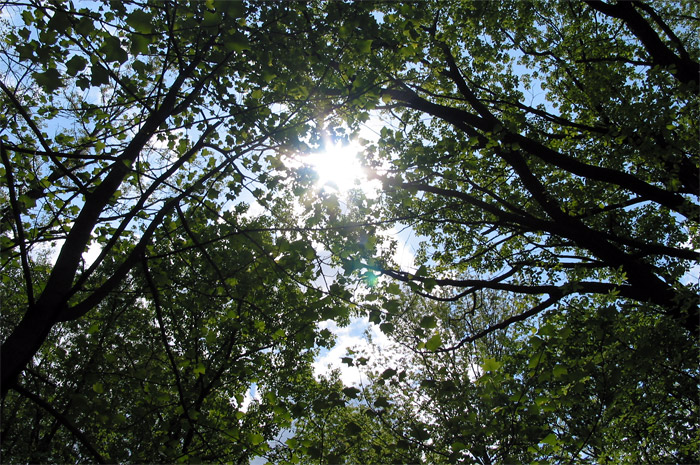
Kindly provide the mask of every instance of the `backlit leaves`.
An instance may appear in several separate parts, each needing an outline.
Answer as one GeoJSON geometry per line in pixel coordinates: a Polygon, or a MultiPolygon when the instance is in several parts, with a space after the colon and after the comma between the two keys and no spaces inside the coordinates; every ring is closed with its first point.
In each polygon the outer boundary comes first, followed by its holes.
{"type": "Polygon", "coordinates": [[[64,84],[61,78],[61,76],[57,69],[54,68],[50,68],[44,72],[33,73],[33,76],[36,81],[38,85],[42,86],[46,92],[52,92],[62,87],[64,84]]]}

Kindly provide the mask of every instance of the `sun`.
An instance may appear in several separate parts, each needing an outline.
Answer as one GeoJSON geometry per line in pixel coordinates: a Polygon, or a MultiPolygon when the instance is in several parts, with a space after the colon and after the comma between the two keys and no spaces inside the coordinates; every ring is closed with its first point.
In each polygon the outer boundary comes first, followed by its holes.
{"type": "Polygon", "coordinates": [[[328,144],[326,150],[310,154],[303,157],[303,162],[311,167],[316,173],[318,177],[317,184],[320,188],[329,189],[338,192],[347,192],[354,188],[366,189],[369,185],[365,171],[357,155],[362,152],[363,148],[359,143],[354,141],[347,144],[328,144]]]}

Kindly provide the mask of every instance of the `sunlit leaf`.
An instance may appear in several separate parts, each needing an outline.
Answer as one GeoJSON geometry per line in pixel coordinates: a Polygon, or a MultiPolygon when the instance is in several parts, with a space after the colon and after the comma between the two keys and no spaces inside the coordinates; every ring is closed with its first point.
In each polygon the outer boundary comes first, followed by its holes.
{"type": "Polygon", "coordinates": [[[425,348],[429,351],[434,351],[438,349],[442,344],[442,340],[440,334],[435,334],[425,342],[425,348]]]}

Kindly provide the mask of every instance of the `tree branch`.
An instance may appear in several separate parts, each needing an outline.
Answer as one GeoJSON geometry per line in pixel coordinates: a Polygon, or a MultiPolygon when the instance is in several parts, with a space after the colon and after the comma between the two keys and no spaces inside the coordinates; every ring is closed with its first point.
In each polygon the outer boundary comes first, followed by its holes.
{"type": "MultiPolygon", "coordinates": [[[[556,151],[537,141],[528,137],[503,130],[499,139],[505,144],[517,144],[526,152],[552,165],[579,176],[620,186],[683,215],[688,216],[689,212],[693,212],[697,209],[682,196],[645,182],[632,174],[608,168],[586,164],[572,157],[556,151]]],[[[485,138],[478,131],[492,133],[496,128],[496,123],[485,119],[461,109],[440,105],[429,101],[421,97],[409,88],[399,89],[386,89],[381,92],[399,102],[403,102],[406,106],[441,119],[453,125],[471,137],[485,138]]]]}
{"type": "MultiPolygon", "coordinates": [[[[670,73],[679,81],[687,85],[696,94],[700,93],[699,79],[700,65],[685,54],[680,57],[673,53],[647,21],[639,13],[634,6],[639,2],[618,2],[614,4],[610,4],[600,1],[586,0],[587,4],[592,8],[608,16],[620,19],[626,24],[629,29],[640,41],[652,59],[653,63],[669,69],[670,73]]],[[[658,22],[660,18],[655,14],[651,16],[658,22]]],[[[662,25],[662,29],[667,30],[669,27],[662,25]]]]}
{"type": "Polygon", "coordinates": [[[453,346],[445,348],[440,348],[434,351],[435,353],[450,352],[460,348],[466,344],[476,341],[500,329],[504,329],[517,322],[523,321],[542,312],[561,299],[565,295],[561,294],[555,294],[544,300],[534,307],[527,311],[504,320],[483,330],[478,333],[463,339],[457,344],[453,346]]]}
{"type": "Polygon", "coordinates": [[[20,385],[16,385],[11,388],[33,402],[53,416],[56,420],[70,431],[75,437],[88,451],[99,464],[106,464],[110,462],[99,453],[89,440],[85,434],[80,430],[67,418],[55,409],[50,404],[40,397],[20,385]]]}
{"type": "Polygon", "coordinates": [[[29,260],[23,224],[15,190],[15,185],[14,177],[12,173],[12,166],[6,152],[4,144],[0,138],[0,157],[5,167],[5,173],[11,207],[14,216],[15,224],[17,231],[17,239],[19,243],[20,251],[20,256],[26,288],[26,292],[29,306],[33,306],[35,304],[31,270],[29,264],[29,260]]]}

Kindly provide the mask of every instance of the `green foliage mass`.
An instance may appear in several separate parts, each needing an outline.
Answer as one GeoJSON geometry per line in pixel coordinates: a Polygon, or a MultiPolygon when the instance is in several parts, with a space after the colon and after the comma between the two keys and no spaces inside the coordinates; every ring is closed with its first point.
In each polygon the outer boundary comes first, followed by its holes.
{"type": "Polygon", "coordinates": [[[597,308],[578,300],[570,302],[566,308],[463,345],[459,340],[495,323],[523,305],[503,293],[483,292],[472,302],[448,303],[414,296],[406,288],[401,315],[393,319],[392,346],[378,345],[349,355],[347,362],[360,370],[366,382],[350,396],[354,399],[347,407],[328,408],[321,414],[300,422],[295,440],[343,457],[338,463],[543,463],[562,462],[585,463],[694,463],[697,459],[699,435],[691,420],[697,413],[697,345],[687,334],[678,334],[663,318],[644,316],[630,308],[620,309],[600,301],[597,308]],[[372,440],[360,436],[361,447],[348,448],[342,428],[351,421],[361,427],[356,435],[372,435],[372,440]],[[429,348],[424,342],[432,334],[439,334],[449,350],[429,348]],[[426,328],[424,315],[430,315],[435,323],[426,328]],[[371,447],[373,451],[372,460],[365,460],[371,447]],[[384,446],[373,450],[377,440],[384,446]]]}
{"type": "Polygon", "coordinates": [[[499,2],[426,0],[421,2],[114,1],[88,2],[5,2],[0,21],[0,329],[2,333],[2,456],[7,463],[137,462],[406,463],[700,463],[698,429],[698,264],[700,205],[698,2],[499,2]],[[361,154],[365,170],[383,186],[376,196],[358,189],[345,194],[318,188],[313,170],[295,160],[331,142],[347,141],[381,119],[383,126],[361,154]],[[363,374],[364,385],[343,387],[338,372],[321,378],[313,370],[314,356],[335,339],[322,322],[348,323],[351,317],[366,317],[389,342],[349,353],[341,361],[363,374]],[[420,239],[414,269],[395,264],[393,231],[407,227],[420,239]]]}

